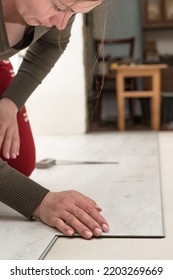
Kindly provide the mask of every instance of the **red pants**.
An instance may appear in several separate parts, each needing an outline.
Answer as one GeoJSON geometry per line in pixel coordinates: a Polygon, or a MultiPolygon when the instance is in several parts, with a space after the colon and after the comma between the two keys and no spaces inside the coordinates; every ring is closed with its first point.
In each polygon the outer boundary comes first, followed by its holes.
{"type": "MultiPolygon", "coordinates": [[[[20,112],[17,117],[19,130],[20,140],[20,146],[19,157],[18,155],[16,159],[6,159],[3,157],[1,151],[0,153],[0,157],[9,164],[9,165],[25,175],[28,176],[31,174],[35,167],[35,147],[31,129],[29,122],[27,118],[26,108],[24,106],[23,108],[20,112]]],[[[0,61],[0,97],[12,81],[14,76],[13,68],[10,62],[8,61],[0,61]]]]}

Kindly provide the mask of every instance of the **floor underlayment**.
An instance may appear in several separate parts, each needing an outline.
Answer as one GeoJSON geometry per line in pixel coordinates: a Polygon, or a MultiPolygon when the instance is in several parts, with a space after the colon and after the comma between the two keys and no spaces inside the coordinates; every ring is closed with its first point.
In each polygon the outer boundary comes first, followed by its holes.
{"type": "MultiPolygon", "coordinates": [[[[162,211],[161,183],[160,176],[159,157],[158,134],[154,132],[148,132],[107,133],[101,133],[73,136],[66,136],[42,137],[36,138],[37,158],[39,160],[50,157],[57,159],[57,164],[51,168],[42,170],[36,169],[32,175],[34,180],[53,191],[58,191],[70,189],[75,189],[93,198],[103,209],[103,214],[109,222],[110,228],[109,233],[104,234],[103,237],[164,237],[164,231],[162,211]],[[107,162],[107,164],[60,164],[62,160],[81,161],[96,161],[107,162]]],[[[0,203],[0,241],[3,247],[0,253],[0,259],[38,259],[44,251],[49,249],[57,236],[63,235],[55,229],[52,229],[37,221],[30,222],[17,213],[0,203]]]]}

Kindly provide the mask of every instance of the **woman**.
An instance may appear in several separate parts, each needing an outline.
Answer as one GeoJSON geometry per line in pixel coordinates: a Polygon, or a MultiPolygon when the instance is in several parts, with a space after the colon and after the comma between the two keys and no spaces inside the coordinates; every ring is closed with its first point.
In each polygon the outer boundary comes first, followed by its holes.
{"type": "MultiPolygon", "coordinates": [[[[22,49],[29,46],[29,48],[21,66],[15,78],[3,95],[0,101],[0,145],[3,155],[6,159],[17,157],[19,153],[19,138],[17,120],[17,115],[23,106],[29,96],[48,73],[65,49],[69,41],[71,29],[76,13],[85,13],[90,11],[102,2],[102,0],[16,0],[0,0],[0,59],[5,59],[15,54],[22,49]]],[[[53,227],[56,227],[66,235],[71,236],[76,231],[85,238],[90,239],[93,235],[99,236],[104,232],[108,232],[108,225],[106,221],[100,214],[101,208],[91,199],[75,191],[58,192],[53,193],[8,166],[2,159],[0,162],[0,200],[24,215],[29,218],[33,216],[41,219],[41,221],[53,227]]]]}

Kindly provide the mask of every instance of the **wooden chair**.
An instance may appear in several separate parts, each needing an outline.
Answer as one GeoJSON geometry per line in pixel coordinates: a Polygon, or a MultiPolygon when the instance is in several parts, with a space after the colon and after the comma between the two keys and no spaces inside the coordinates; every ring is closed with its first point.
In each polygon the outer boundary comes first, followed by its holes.
{"type": "MultiPolygon", "coordinates": [[[[114,62],[121,64],[128,64],[132,62],[134,58],[134,48],[135,40],[134,36],[129,38],[117,39],[109,39],[101,40],[95,39],[94,42],[97,62],[94,76],[93,81],[94,99],[93,97],[94,110],[94,114],[91,119],[99,121],[101,120],[102,107],[103,97],[104,94],[115,93],[115,76],[109,70],[109,65],[114,62]]],[[[127,81],[127,87],[134,87],[134,84],[131,80],[127,81]]],[[[130,112],[132,109],[130,105],[130,112]]]]}

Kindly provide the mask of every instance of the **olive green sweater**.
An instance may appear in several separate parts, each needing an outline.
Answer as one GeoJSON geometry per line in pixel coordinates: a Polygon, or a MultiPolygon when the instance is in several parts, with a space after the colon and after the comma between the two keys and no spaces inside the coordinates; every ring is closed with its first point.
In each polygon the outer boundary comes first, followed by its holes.
{"type": "MultiPolygon", "coordinates": [[[[23,49],[29,46],[25,57],[16,76],[11,84],[6,91],[3,96],[13,101],[20,110],[28,98],[49,72],[64,51],[69,41],[72,24],[74,20],[73,16],[65,30],[61,31],[57,30],[55,27],[49,28],[39,26],[30,28],[28,33],[24,37],[17,45],[12,48],[9,45],[3,16],[2,1],[0,0],[0,59],[6,59],[23,49]]],[[[33,213],[45,196],[50,191],[8,166],[5,162],[0,159],[0,201],[14,209],[26,217],[31,218],[33,213]]]]}

